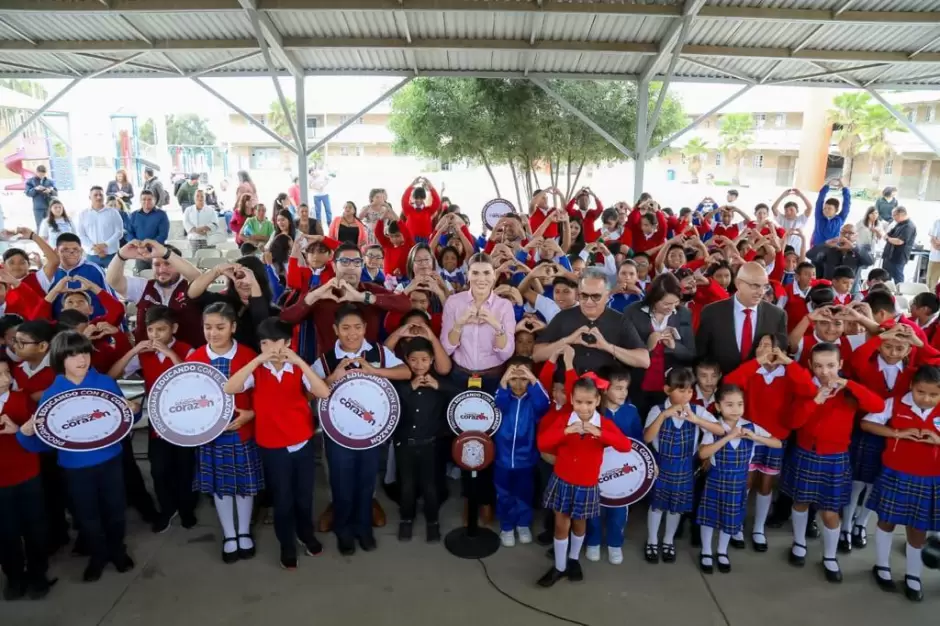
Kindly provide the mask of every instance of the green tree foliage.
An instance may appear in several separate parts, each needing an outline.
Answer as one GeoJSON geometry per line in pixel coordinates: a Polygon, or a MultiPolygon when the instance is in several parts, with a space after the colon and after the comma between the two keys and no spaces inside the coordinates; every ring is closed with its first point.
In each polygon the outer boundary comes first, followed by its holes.
{"type": "Polygon", "coordinates": [[[698,184],[698,175],[702,168],[704,160],[708,152],[708,146],[706,141],[698,136],[689,140],[686,145],[682,148],[682,155],[687,159],[689,171],[692,177],[692,184],[698,184]]]}
{"type": "Polygon", "coordinates": [[[872,169],[872,185],[875,190],[880,189],[880,178],[883,171],[885,162],[895,153],[888,139],[888,132],[908,132],[906,127],[895,118],[892,113],[880,104],[870,104],[864,111],[864,115],[860,123],[860,132],[863,144],[869,153],[872,169]]]}
{"type": "Polygon", "coordinates": [[[148,118],[139,128],[139,139],[147,144],[154,145],[156,144],[156,134],[153,119],[148,118]]]}
{"type": "MultiPolygon", "coordinates": [[[[578,178],[585,165],[625,160],[622,154],[583,122],[563,108],[540,88],[529,81],[491,79],[419,78],[393,96],[390,127],[396,137],[395,150],[448,162],[466,160],[482,164],[490,174],[497,196],[501,193],[491,169],[495,165],[507,164],[513,172],[519,204],[524,193],[528,198],[536,187],[557,186],[569,196],[575,191],[578,178]],[[550,180],[539,180],[539,172],[548,169],[550,180]]],[[[623,81],[559,81],[550,81],[550,87],[626,146],[634,147],[637,96],[635,83],[623,81]]],[[[685,124],[679,101],[667,97],[650,145],[655,145],[685,124]]],[[[654,87],[650,99],[654,103],[658,93],[654,87]]]]}
{"type": "MultiPolygon", "coordinates": [[[[285,138],[292,138],[291,125],[284,113],[279,100],[275,100],[270,103],[267,115],[267,125],[279,135],[285,138]]],[[[295,101],[289,98],[285,98],[289,109],[290,120],[296,119],[296,105],[295,101]]]]}
{"type": "Polygon", "coordinates": [[[210,146],[216,144],[216,137],[209,128],[207,119],[195,114],[188,113],[179,115],[167,115],[166,120],[168,145],[187,145],[210,146]]]}
{"type": "Polygon", "coordinates": [[[46,89],[38,82],[30,80],[18,79],[0,79],[0,87],[4,87],[25,95],[41,100],[46,100],[48,96],[46,89]]]}
{"type": "Polygon", "coordinates": [[[731,183],[736,184],[740,183],[740,161],[744,154],[750,147],[754,139],[753,135],[754,119],[750,113],[734,113],[721,116],[719,129],[720,143],[719,148],[734,165],[734,172],[731,183]]]}
{"type": "Polygon", "coordinates": [[[842,173],[842,178],[847,185],[851,184],[851,179],[854,160],[863,146],[863,142],[860,125],[866,109],[870,106],[871,97],[868,93],[860,91],[844,92],[833,99],[833,107],[827,111],[827,118],[829,122],[841,127],[833,132],[833,136],[844,159],[842,173]]]}

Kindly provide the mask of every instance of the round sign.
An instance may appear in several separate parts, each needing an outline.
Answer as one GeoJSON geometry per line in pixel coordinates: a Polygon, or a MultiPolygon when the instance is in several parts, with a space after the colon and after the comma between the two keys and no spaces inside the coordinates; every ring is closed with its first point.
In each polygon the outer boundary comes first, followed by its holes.
{"type": "Polygon", "coordinates": [[[512,213],[516,213],[516,209],[510,201],[501,198],[497,198],[490,201],[485,204],[482,210],[482,220],[484,225],[490,230],[494,229],[499,220],[506,215],[512,213]]]}
{"type": "Polygon", "coordinates": [[[124,398],[111,392],[94,389],[76,389],[55,395],[42,404],[36,412],[35,429],[37,436],[48,445],[59,450],[72,451],[91,451],[100,449],[121,441],[131,430],[134,420],[133,412],[124,398]]]}
{"type": "Polygon", "coordinates": [[[470,471],[480,471],[489,466],[494,461],[494,446],[491,438],[483,432],[464,432],[455,439],[452,445],[452,457],[456,465],[462,469],[470,471]]]}
{"type": "Polygon", "coordinates": [[[338,445],[355,450],[366,450],[380,445],[391,437],[399,421],[400,415],[400,401],[392,384],[386,379],[353,370],[334,384],[329,397],[318,401],[317,405],[322,430],[338,445]]]}
{"type": "Polygon", "coordinates": [[[148,419],[155,432],[169,443],[183,447],[195,447],[211,442],[222,434],[232,419],[235,407],[234,396],[223,391],[227,378],[221,371],[207,364],[195,362],[185,362],[173,366],[163,373],[153,384],[148,399],[148,419]]]}
{"type": "Polygon", "coordinates": [[[607,507],[619,507],[632,504],[643,498],[651,489],[658,473],[658,469],[652,451],[643,443],[631,437],[632,447],[630,452],[620,452],[611,447],[605,448],[598,482],[601,505],[607,507]]]}
{"type": "Polygon", "coordinates": [[[447,420],[451,429],[455,434],[459,435],[465,432],[482,432],[492,436],[499,427],[502,417],[501,412],[497,407],[493,396],[483,391],[469,390],[456,395],[450,403],[447,412],[447,420]]]}

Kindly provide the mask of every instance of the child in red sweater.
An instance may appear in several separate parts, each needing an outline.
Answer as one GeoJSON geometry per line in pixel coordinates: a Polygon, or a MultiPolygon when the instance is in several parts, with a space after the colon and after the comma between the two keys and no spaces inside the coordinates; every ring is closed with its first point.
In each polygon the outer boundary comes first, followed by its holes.
{"type": "Polygon", "coordinates": [[[314,421],[309,402],[311,397],[324,398],[329,397],[329,387],[297,354],[290,350],[291,328],[276,318],[269,318],[261,323],[258,329],[261,353],[231,376],[225,387],[226,393],[241,393],[253,388],[252,407],[255,412],[255,435],[273,502],[275,531],[280,545],[280,566],[291,571],[297,567],[296,539],[301,541],[308,556],[315,556],[323,550],[320,542],[315,538],[313,524],[313,483],[315,471],[315,451],[311,441],[314,435],[314,421]]]}
{"type": "Polygon", "coordinates": [[[537,583],[543,587],[550,587],[563,578],[576,582],[583,580],[583,574],[578,560],[586,531],[586,520],[599,515],[598,477],[605,447],[610,446],[623,453],[631,450],[631,441],[612,421],[599,415],[597,410],[601,402],[601,394],[596,375],[589,374],[574,383],[571,402],[573,409],[567,420],[562,416],[537,437],[539,450],[556,456],[554,470],[544,495],[544,505],[555,512],[554,556],[555,564],[537,583]],[[569,531],[571,538],[569,550],[569,531]]]}
{"type": "Polygon", "coordinates": [[[391,209],[387,208],[385,214],[376,222],[375,231],[376,239],[382,247],[385,255],[384,270],[386,278],[393,277],[397,279],[407,275],[407,260],[409,253],[415,242],[410,227],[403,222],[398,220],[391,209]],[[386,222],[388,226],[386,235],[386,222]]]}
{"type": "Polygon", "coordinates": [[[433,221],[441,206],[440,196],[434,187],[426,178],[418,177],[405,190],[402,197],[402,214],[410,232],[418,240],[427,244],[433,231],[433,221]],[[430,193],[430,201],[427,200],[430,193]]]}
{"type": "Polygon", "coordinates": [[[26,450],[17,442],[15,435],[19,427],[31,418],[31,401],[25,393],[11,390],[12,380],[9,363],[0,362],[0,567],[6,578],[3,594],[4,599],[8,601],[20,598],[27,594],[33,599],[44,597],[56,580],[45,578],[48,567],[46,524],[40,468],[39,455],[26,450]]]}
{"type": "Polygon", "coordinates": [[[798,568],[805,565],[806,551],[806,532],[810,504],[815,504],[821,513],[824,526],[822,534],[824,546],[823,565],[827,581],[834,583],[842,582],[842,573],[836,556],[840,530],[839,513],[847,503],[851,492],[851,470],[848,451],[857,410],[875,413],[884,410],[884,400],[861,385],[841,377],[842,360],[838,346],[830,343],[820,343],[813,347],[811,357],[812,369],[818,389],[815,399],[796,402],[789,425],[797,431],[797,449],[784,470],[782,490],[792,498],[793,543],[789,556],[790,563],[798,568]]]}

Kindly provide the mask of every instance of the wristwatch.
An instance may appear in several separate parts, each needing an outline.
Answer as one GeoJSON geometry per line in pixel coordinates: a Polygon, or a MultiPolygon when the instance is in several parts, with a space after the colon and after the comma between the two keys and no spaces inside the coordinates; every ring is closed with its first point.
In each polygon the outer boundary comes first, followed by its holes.
{"type": "Polygon", "coordinates": [[[375,297],[373,293],[367,291],[367,292],[364,293],[364,301],[363,299],[364,304],[369,305],[373,304],[375,300],[375,297]]]}
{"type": "Polygon", "coordinates": [[[172,250],[166,247],[166,251],[165,254],[160,257],[164,260],[169,260],[169,259],[172,254],[172,250]]]}

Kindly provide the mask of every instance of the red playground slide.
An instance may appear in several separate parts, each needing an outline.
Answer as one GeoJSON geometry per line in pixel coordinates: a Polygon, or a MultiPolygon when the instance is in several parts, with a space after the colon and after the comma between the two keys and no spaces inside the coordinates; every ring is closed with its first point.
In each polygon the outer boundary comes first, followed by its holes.
{"type": "Polygon", "coordinates": [[[34,171],[23,168],[23,162],[25,155],[25,150],[21,149],[4,158],[4,165],[11,172],[20,176],[22,181],[18,183],[13,183],[5,186],[4,190],[11,191],[21,191],[25,190],[25,181],[36,175],[34,171]]]}

